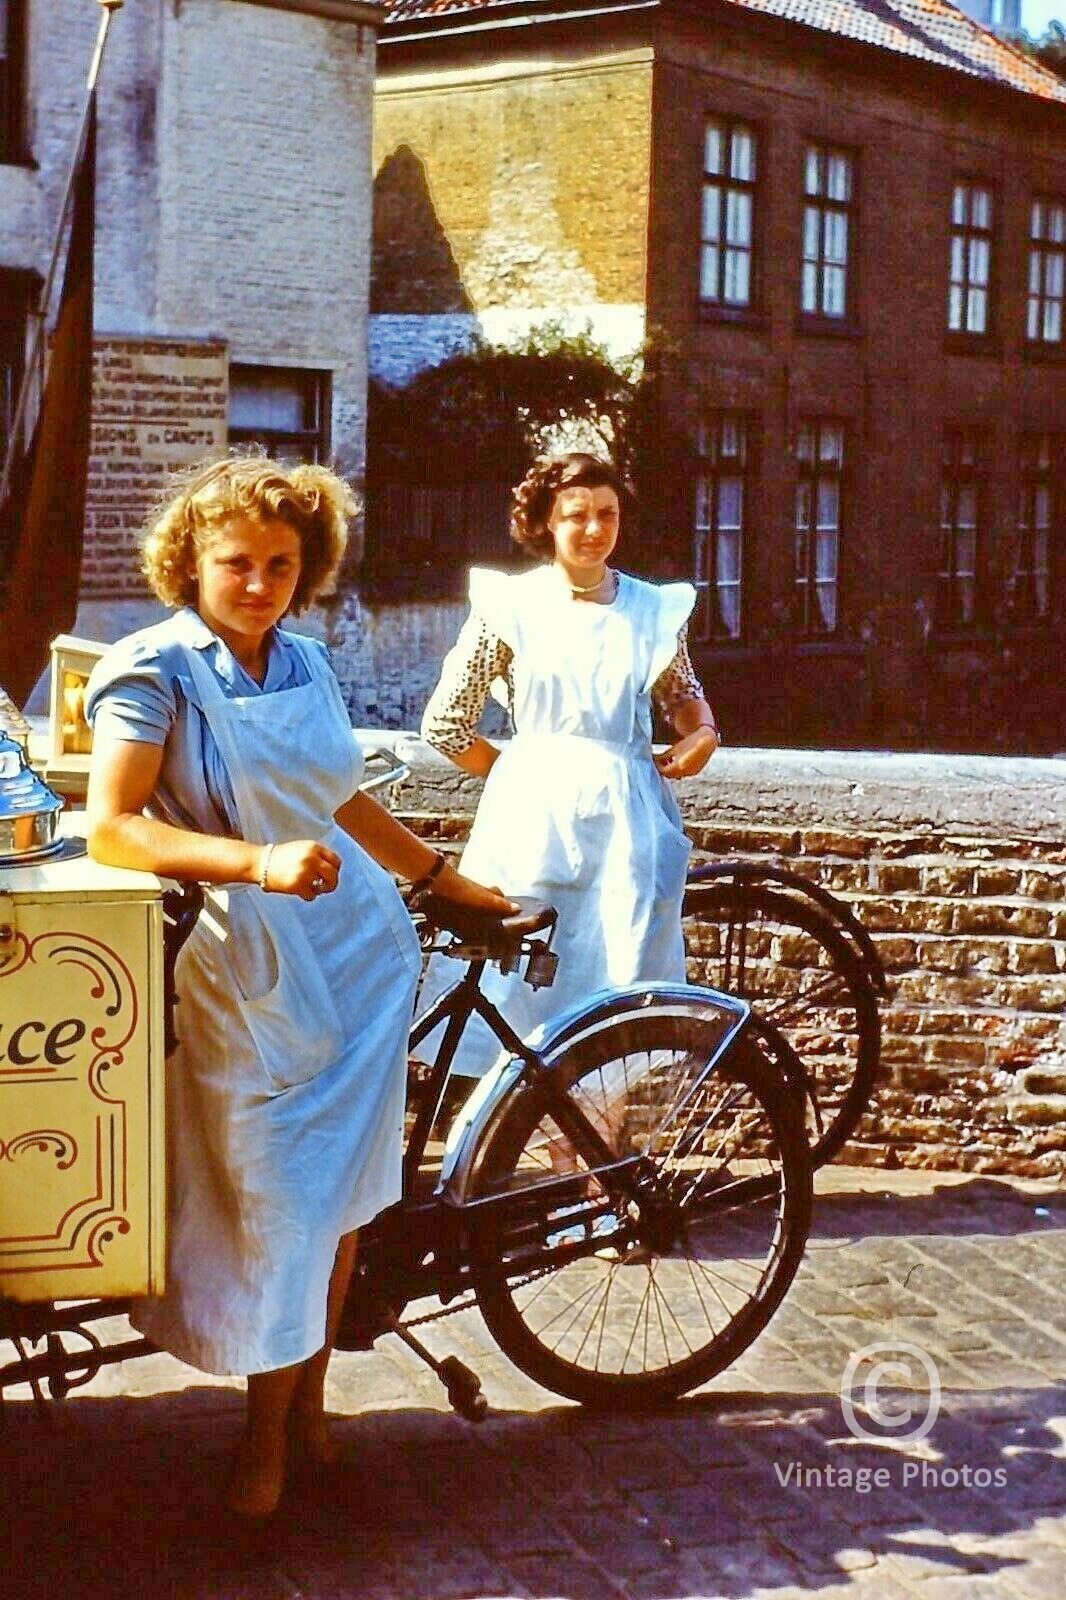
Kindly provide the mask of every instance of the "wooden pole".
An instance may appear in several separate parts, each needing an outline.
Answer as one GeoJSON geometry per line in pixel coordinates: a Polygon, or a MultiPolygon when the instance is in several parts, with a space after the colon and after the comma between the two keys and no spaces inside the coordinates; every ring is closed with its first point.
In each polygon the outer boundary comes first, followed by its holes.
{"type": "Polygon", "coordinates": [[[125,0],[95,0],[101,11],[97,35],[88,73],[83,107],[76,141],[65,184],[62,203],[45,280],[39,298],[37,323],[28,353],[6,450],[0,489],[0,507],[6,501],[18,452],[19,441],[38,362],[42,364],[42,390],[44,336],[50,303],[72,200],[75,180],[87,135],[90,111],[102,64],[105,45],[113,13],[122,8],[125,0]]]}

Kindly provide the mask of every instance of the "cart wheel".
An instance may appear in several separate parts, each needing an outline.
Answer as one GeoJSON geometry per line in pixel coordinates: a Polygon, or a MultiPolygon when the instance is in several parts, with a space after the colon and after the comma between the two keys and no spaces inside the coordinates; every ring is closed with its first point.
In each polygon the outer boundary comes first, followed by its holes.
{"type": "Polygon", "coordinates": [[[480,1381],[475,1373],[454,1356],[448,1356],[440,1364],[439,1375],[446,1387],[449,1400],[456,1412],[471,1422],[482,1422],[488,1413],[488,1403],[481,1390],[480,1381]]]}

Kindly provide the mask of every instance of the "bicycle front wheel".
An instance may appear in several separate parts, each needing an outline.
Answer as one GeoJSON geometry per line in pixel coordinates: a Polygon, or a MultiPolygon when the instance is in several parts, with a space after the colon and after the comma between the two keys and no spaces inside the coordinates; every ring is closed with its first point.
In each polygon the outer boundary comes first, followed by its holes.
{"type": "Polygon", "coordinates": [[[758,884],[713,879],[687,887],[682,916],[691,980],[750,1000],[760,1015],[781,1032],[803,1062],[808,1078],[807,1126],[812,1162],[817,1167],[834,1158],[857,1127],[875,1089],[880,1050],[880,1023],[876,995],[848,941],[819,909],[786,893],[758,884]]]}
{"type": "Polygon", "coordinates": [[[697,1003],[634,1007],[571,1041],[549,1075],[520,1087],[492,1135],[477,1173],[476,1196],[509,1195],[508,1219],[484,1237],[477,1298],[488,1328],[512,1362],[554,1392],[590,1405],[645,1406],[686,1393],[730,1364],[765,1327],[796,1273],[807,1236],[810,1212],[810,1168],[798,1099],[745,1034],[736,1040],[720,1063],[708,1070],[708,1024],[697,1003]],[[598,1162],[577,1148],[588,1143],[563,1131],[559,1094],[588,1121],[612,1159],[598,1162]]]}

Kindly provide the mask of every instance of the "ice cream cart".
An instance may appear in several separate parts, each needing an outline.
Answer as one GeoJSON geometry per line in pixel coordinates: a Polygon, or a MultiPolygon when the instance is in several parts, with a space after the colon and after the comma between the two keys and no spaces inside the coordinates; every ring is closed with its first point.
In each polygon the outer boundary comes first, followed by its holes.
{"type": "MultiPolygon", "coordinates": [[[[68,810],[29,765],[26,742],[0,720],[0,1344],[14,1348],[15,1360],[0,1363],[0,1403],[5,1386],[29,1381],[41,1400],[43,1383],[54,1398],[92,1378],[101,1365],[150,1351],[148,1340],[127,1337],[104,1344],[91,1325],[128,1309],[128,1300],[162,1290],[165,1258],[164,1061],[173,1037],[173,965],[180,944],[199,912],[200,890],[166,885],[151,874],[102,866],[85,853],[83,814],[68,810]]],[[[392,784],[407,774],[390,751],[367,749],[368,789],[392,784]]]]}
{"type": "Polygon", "coordinates": [[[33,772],[18,739],[0,731],[0,1337],[47,1341],[53,1361],[62,1367],[61,1329],[77,1326],[78,1317],[55,1302],[105,1301],[150,1293],[162,1287],[164,1252],[163,1060],[164,1056],[163,885],[149,874],[104,867],[90,860],[78,835],[78,814],[60,815],[62,804],[33,772]]]}

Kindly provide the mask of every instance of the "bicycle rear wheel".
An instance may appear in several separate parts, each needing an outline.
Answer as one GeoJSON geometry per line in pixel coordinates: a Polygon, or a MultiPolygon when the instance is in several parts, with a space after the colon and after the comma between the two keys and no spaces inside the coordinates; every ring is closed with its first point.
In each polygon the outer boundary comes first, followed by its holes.
{"type": "Polygon", "coordinates": [[[756,884],[713,879],[687,888],[682,915],[691,980],[745,998],[786,1038],[805,1066],[808,1080],[807,1127],[813,1165],[818,1167],[836,1156],[859,1123],[875,1088],[880,1052],[880,1020],[875,992],[846,938],[818,908],[784,892],[756,884]]]}
{"type": "Polygon", "coordinates": [[[630,1407],[654,1404],[686,1392],[728,1366],[766,1326],[798,1269],[810,1221],[810,1167],[796,1095],[743,1034],[717,1066],[707,1070],[707,1013],[675,1003],[633,1008],[568,1043],[549,1076],[610,1147],[616,1165],[590,1163],[560,1126],[558,1105],[543,1078],[519,1088],[488,1142],[476,1179],[476,1197],[507,1194],[516,1202],[505,1221],[483,1236],[477,1295],[488,1328],[511,1361],[544,1386],[586,1404],[630,1407]],[[617,1180],[627,1172],[642,1197],[634,1203],[617,1180]]]}

